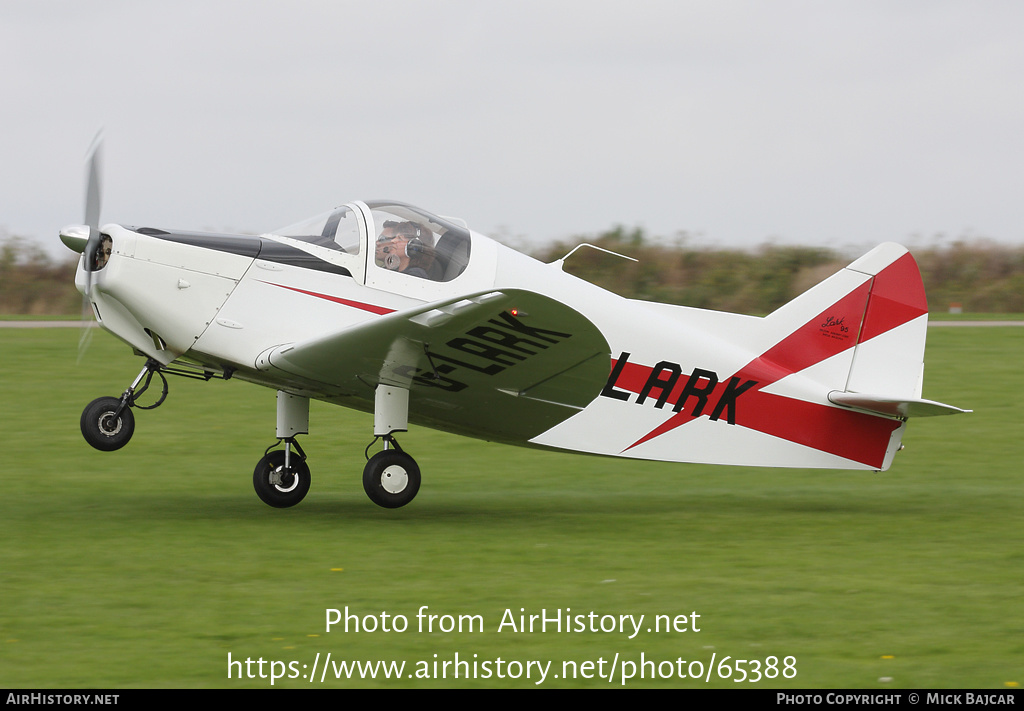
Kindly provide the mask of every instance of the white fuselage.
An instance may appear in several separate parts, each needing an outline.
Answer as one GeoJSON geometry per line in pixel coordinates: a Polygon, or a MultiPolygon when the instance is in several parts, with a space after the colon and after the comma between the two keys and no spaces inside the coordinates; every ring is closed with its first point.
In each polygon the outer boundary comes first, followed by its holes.
{"type": "MultiPolygon", "coordinates": [[[[104,226],[113,244],[108,265],[92,274],[90,296],[101,326],[163,365],[179,359],[281,391],[373,411],[375,387],[385,383],[413,389],[409,420],[474,436],[520,444],[636,458],[752,465],[881,469],[888,467],[903,432],[904,422],[835,406],[828,393],[846,390],[857,358],[883,362],[898,345],[906,363],[885,381],[902,398],[919,398],[925,315],[917,311],[886,326],[867,346],[846,325],[870,321],[866,309],[875,273],[900,263],[900,252],[882,250],[862,270],[848,268],[765,319],[625,299],[563,272],[560,263],[543,264],[480,235],[445,223],[462,241],[445,247],[438,238],[437,279],[422,278],[383,268],[372,246],[384,220],[363,203],[352,203],[345,214],[360,242],[341,249],[286,235],[226,236],[104,226]],[[518,331],[509,306],[518,297],[546,316],[547,343],[518,331]],[[462,329],[431,338],[431,324],[455,318],[463,304],[483,315],[462,329]],[[373,351],[376,365],[361,363],[363,345],[373,351]],[[324,365],[324,348],[337,365],[337,377],[324,365]],[[558,370],[536,376],[548,356],[558,370]],[[490,298],[502,309],[484,313],[490,298]],[[571,348],[587,343],[574,362],[571,348]],[[508,425],[509,418],[536,420],[508,425]],[[558,319],[571,326],[559,334],[558,319]]],[[[85,274],[80,268],[76,283],[84,290],[85,274]]]]}

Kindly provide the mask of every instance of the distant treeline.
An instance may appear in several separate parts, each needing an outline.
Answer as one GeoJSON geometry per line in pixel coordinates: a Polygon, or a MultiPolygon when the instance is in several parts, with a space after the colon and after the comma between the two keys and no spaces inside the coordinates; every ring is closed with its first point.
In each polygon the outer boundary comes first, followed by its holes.
{"type": "Polygon", "coordinates": [[[82,296],[74,287],[74,277],[78,260],[70,253],[68,258],[61,261],[54,260],[45,250],[33,242],[16,237],[9,237],[0,242],[0,314],[45,315],[69,315],[81,313],[82,307],[82,296]]]}
{"type": "MultiPolygon", "coordinates": [[[[766,315],[859,257],[820,247],[765,245],[749,250],[691,247],[684,235],[672,243],[647,237],[642,230],[617,228],[595,237],[581,237],[571,243],[558,243],[533,256],[548,262],[562,257],[575,245],[584,241],[640,260],[632,262],[586,248],[576,251],[565,263],[565,270],[627,297],[740,313],[766,315]]],[[[951,305],[959,304],[964,312],[1024,313],[1024,247],[1010,247],[984,241],[970,241],[910,250],[920,266],[931,311],[948,311],[951,305]]]]}
{"type": "MultiPolygon", "coordinates": [[[[566,271],[627,297],[749,314],[767,314],[849,263],[853,257],[828,248],[768,245],[749,250],[691,247],[683,237],[672,242],[650,238],[640,229],[617,228],[595,236],[582,236],[571,243],[557,243],[532,255],[547,263],[562,257],[575,245],[584,241],[640,260],[634,263],[586,247],[574,253],[565,264],[566,271]]],[[[922,271],[931,311],[947,311],[951,304],[960,304],[964,312],[1024,313],[1024,247],[1012,247],[981,241],[964,241],[942,246],[911,249],[922,271]]],[[[77,259],[56,260],[34,242],[11,236],[0,241],[0,314],[49,315],[78,314],[83,302],[73,283],[77,259]]]]}

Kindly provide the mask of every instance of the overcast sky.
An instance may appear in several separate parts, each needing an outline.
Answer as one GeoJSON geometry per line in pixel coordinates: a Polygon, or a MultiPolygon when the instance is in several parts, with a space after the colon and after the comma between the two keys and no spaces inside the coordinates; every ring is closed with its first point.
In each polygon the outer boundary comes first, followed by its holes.
{"type": "Polygon", "coordinates": [[[499,1],[177,0],[173,2],[0,0],[0,231],[54,244],[60,226],[83,220],[85,152],[98,128],[105,132],[104,222],[203,230],[268,231],[354,199],[394,198],[465,220],[478,231],[536,243],[626,225],[668,237],[684,229],[695,243],[744,246],[770,241],[843,247],[892,240],[914,244],[970,236],[1024,244],[1024,3],[1014,0],[769,1],[499,1]]]}

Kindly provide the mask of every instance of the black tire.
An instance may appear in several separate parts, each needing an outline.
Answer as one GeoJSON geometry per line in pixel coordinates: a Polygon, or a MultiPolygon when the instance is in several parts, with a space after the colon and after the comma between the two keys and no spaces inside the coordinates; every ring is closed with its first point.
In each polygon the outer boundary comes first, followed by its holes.
{"type": "Polygon", "coordinates": [[[125,407],[119,416],[113,417],[121,403],[121,399],[114,397],[101,397],[91,402],[83,411],[80,422],[81,431],[86,441],[94,448],[101,451],[115,451],[126,445],[132,437],[135,427],[134,415],[129,407],[125,407]]]}
{"type": "Polygon", "coordinates": [[[275,508],[288,508],[301,502],[308,492],[311,484],[310,470],[300,455],[293,451],[291,455],[291,464],[289,469],[284,469],[285,455],[284,450],[275,450],[263,457],[254,470],[253,483],[256,493],[263,502],[275,508]]]}
{"type": "Polygon", "coordinates": [[[379,452],[368,461],[363,473],[363,486],[369,498],[379,506],[387,508],[399,508],[411,502],[418,492],[421,481],[420,471],[414,459],[403,452],[391,449],[379,452]]]}

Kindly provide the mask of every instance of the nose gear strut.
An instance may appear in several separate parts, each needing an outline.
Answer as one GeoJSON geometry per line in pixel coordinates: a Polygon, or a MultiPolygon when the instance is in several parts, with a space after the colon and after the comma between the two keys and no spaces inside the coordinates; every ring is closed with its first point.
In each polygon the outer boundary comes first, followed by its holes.
{"type": "Polygon", "coordinates": [[[169,390],[166,374],[205,380],[214,378],[229,379],[233,371],[227,370],[220,374],[204,369],[185,366],[166,366],[150,357],[138,375],[119,398],[108,396],[94,399],[83,411],[80,423],[82,434],[90,445],[101,451],[114,451],[120,449],[130,441],[135,429],[135,420],[131,409],[148,410],[156,409],[166,400],[169,390]],[[139,405],[138,400],[151,386],[154,375],[159,377],[162,384],[160,396],[152,405],[139,405]]]}

